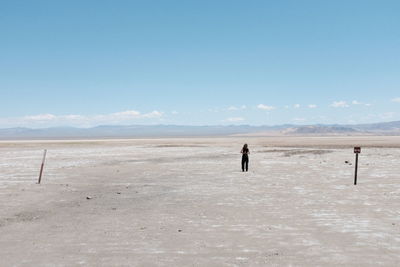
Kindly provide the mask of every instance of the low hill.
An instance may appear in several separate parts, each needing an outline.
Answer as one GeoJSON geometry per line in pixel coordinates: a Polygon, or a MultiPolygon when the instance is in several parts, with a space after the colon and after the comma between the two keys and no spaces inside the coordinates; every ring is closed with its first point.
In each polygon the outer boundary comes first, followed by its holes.
{"type": "Polygon", "coordinates": [[[245,136],[282,135],[286,136],[295,135],[394,135],[400,135],[400,121],[378,123],[351,125],[288,125],[266,126],[235,125],[227,126],[190,126],[168,125],[142,125],[120,126],[101,126],[89,128],[60,127],[39,129],[23,128],[16,128],[0,129],[0,139],[5,140],[44,139],[80,139],[103,138],[118,138],[171,137],[181,137],[222,136],[240,135],[245,136]]]}

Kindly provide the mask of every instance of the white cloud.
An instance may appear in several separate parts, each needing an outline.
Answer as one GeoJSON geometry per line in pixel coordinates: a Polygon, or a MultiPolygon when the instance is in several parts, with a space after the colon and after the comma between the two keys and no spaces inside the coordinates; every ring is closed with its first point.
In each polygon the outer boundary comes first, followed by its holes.
{"type": "Polygon", "coordinates": [[[154,110],[156,111],[149,112],[151,113],[143,114],[142,117],[145,118],[159,118],[163,116],[163,112],[161,112],[154,110]]]}
{"type": "Polygon", "coordinates": [[[354,105],[358,105],[371,106],[371,104],[367,103],[360,102],[356,100],[353,100],[352,103],[354,105]]]}
{"type": "Polygon", "coordinates": [[[292,107],[296,108],[300,108],[302,106],[300,104],[296,104],[292,107]]]}
{"type": "Polygon", "coordinates": [[[133,110],[126,111],[108,114],[86,115],[76,115],[72,114],[66,115],[41,114],[14,118],[0,118],[0,127],[41,127],[64,126],[89,127],[104,124],[134,123],[138,120],[158,119],[165,115],[161,112],[156,110],[148,113],[143,113],[133,110]]]}
{"type": "Polygon", "coordinates": [[[240,117],[234,117],[226,119],[226,121],[231,122],[237,122],[244,121],[244,118],[240,117]]]}
{"type": "Polygon", "coordinates": [[[107,116],[118,118],[136,118],[141,116],[141,113],[137,111],[132,110],[128,110],[128,111],[119,112],[115,113],[113,113],[107,116]]]}
{"type": "Polygon", "coordinates": [[[84,119],[84,116],[78,115],[65,115],[64,118],[68,120],[79,120],[84,119]]]}
{"type": "Polygon", "coordinates": [[[308,107],[309,108],[314,109],[312,108],[317,108],[317,105],[313,104],[309,104],[308,107]]]}
{"type": "Polygon", "coordinates": [[[259,109],[264,110],[271,110],[275,109],[275,107],[262,104],[260,104],[256,107],[259,109]]]}
{"type": "Polygon", "coordinates": [[[243,105],[239,107],[233,106],[228,107],[228,109],[226,109],[230,111],[243,110],[247,108],[247,106],[245,105],[243,105]]]}
{"type": "Polygon", "coordinates": [[[395,98],[391,99],[392,102],[395,102],[400,103],[400,97],[395,98]]]}
{"type": "Polygon", "coordinates": [[[51,114],[38,114],[40,115],[26,116],[24,118],[25,120],[32,121],[49,121],[53,120],[57,118],[55,115],[51,114]]]}
{"type": "Polygon", "coordinates": [[[180,114],[176,111],[172,111],[171,114],[175,115],[180,114]]]}
{"type": "Polygon", "coordinates": [[[285,109],[289,109],[289,106],[287,105],[284,106],[285,109]]]}
{"type": "Polygon", "coordinates": [[[338,108],[344,108],[349,107],[349,106],[346,101],[336,101],[332,103],[331,106],[331,107],[338,108]]]}

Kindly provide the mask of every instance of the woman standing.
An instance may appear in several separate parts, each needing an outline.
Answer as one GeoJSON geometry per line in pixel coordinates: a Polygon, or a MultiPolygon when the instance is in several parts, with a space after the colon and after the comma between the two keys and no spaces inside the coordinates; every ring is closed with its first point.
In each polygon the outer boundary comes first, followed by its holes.
{"type": "Polygon", "coordinates": [[[248,166],[249,160],[248,154],[249,156],[250,152],[248,148],[248,145],[246,144],[245,143],[241,151],[242,155],[242,170],[244,173],[245,169],[247,173],[248,170],[248,166]]]}

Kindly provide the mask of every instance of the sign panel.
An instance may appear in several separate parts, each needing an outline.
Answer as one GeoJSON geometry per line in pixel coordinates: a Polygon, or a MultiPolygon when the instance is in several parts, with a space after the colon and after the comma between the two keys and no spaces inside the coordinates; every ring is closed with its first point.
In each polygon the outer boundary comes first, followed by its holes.
{"type": "Polygon", "coordinates": [[[361,147],[354,147],[354,153],[361,153],[361,147]]]}

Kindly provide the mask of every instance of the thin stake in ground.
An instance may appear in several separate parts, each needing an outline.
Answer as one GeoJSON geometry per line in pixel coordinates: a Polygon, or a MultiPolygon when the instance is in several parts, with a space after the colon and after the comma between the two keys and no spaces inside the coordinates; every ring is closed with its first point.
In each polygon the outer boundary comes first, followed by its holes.
{"type": "Polygon", "coordinates": [[[354,181],[354,185],[357,185],[357,181],[358,167],[358,156],[360,152],[361,154],[361,147],[354,147],[354,152],[356,157],[355,160],[355,172],[354,181]]]}
{"type": "Polygon", "coordinates": [[[44,168],[45,160],[47,152],[47,148],[46,150],[45,148],[44,153],[41,166],[40,171],[39,177],[38,180],[38,184],[42,183],[41,182],[41,180],[44,168]]]}

